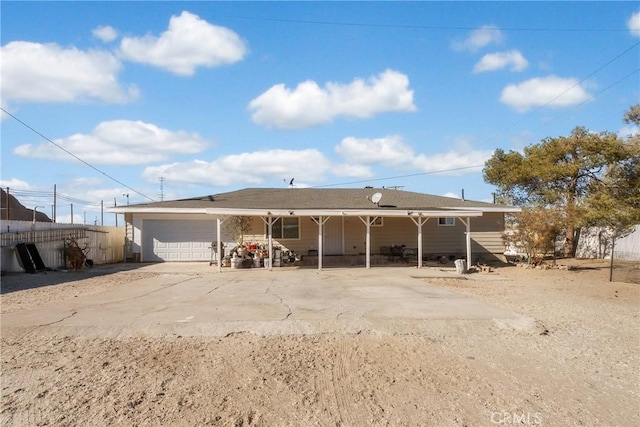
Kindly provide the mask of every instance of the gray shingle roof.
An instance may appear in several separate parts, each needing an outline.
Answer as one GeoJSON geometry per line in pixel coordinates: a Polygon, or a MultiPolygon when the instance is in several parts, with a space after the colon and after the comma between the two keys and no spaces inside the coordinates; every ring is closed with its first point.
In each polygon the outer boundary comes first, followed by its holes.
{"type": "Polygon", "coordinates": [[[489,203],[451,198],[393,189],[370,188],[348,189],[294,188],[247,188],[231,192],[193,198],[133,205],[140,208],[201,208],[258,209],[369,209],[375,206],[368,198],[378,192],[382,194],[382,198],[379,203],[380,208],[391,209],[425,209],[466,208],[509,208],[506,206],[489,203]]]}

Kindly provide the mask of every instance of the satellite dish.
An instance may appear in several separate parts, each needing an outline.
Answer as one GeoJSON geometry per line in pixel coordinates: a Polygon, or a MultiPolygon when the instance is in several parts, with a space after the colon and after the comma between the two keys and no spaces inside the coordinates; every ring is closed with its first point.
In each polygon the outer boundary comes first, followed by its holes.
{"type": "Polygon", "coordinates": [[[372,195],[371,200],[374,204],[378,204],[380,201],[382,197],[382,194],[379,192],[372,195]]]}

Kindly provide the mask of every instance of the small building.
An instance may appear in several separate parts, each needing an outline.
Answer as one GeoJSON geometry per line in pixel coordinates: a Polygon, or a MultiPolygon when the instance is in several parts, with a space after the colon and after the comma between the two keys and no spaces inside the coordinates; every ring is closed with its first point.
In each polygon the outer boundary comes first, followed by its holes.
{"type": "Polygon", "coordinates": [[[458,199],[399,190],[369,187],[357,189],[282,188],[249,188],[231,192],[186,199],[122,206],[110,208],[111,212],[124,214],[127,227],[128,250],[131,260],[146,262],[210,261],[212,250],[219,254],[224,247],[231,248],[237,244],[224,226],[225,221],[234,216],[248,217],[248,225],[244,234],[244,242],[267,248],[271,254],[274,247],[303,256],[316,256],[318,269],[323,267],[323,257],[360,257],[367,268],[371,266],[371,260],[383,259],[391,248],[408,248],[412,263],[421,268],[424,260],[465,258],[468,266],[479,261],[502,259],[505,247],[502,237],[505,226],[504,214],[510,212],[518,212],[519,208],[489,203],[458,199]]]}

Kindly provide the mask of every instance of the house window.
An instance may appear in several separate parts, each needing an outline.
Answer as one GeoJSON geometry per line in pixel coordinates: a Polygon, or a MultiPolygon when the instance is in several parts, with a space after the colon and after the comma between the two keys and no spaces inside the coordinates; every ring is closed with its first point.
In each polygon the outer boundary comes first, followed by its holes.
{"type": "MultiPolygon", "coordinates": [[[[273,223],[272,228],[272,237],[275,239],[299,239],[299,220],[298,216],[293,218],[279,218],[273,223]]],[[[268,228],[265,233],[268,237],[268,228]]]]}
{"type": "Polygon", "coordinates": [[[454,226],[455,224],[455,218],[451,217],[439,217],[438,220],[438,226],[454,226]]]}
{"type": "Polygon", "coordinates": [[[376,217],[372,219],[370,224],[372,228],[373,227],[382,227],[383,225],[383,218],[381,217],[376,217]]]}

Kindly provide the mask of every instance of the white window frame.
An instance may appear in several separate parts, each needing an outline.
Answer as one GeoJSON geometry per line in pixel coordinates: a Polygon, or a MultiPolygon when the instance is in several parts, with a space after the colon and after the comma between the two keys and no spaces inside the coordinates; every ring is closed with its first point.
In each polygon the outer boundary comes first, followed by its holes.
{"type": "MultiPolygon", "coordinates": [[[[274,232],[272,238],[278,240],[300,240],[300,217],[278,217],[274,222],[274,226],[272,226],[272,232],[274,232]],[[275,222],[280,221],[282,225],[284,220],[296,220],[297,224],[297,237],[284,237],[282,234],[283,228],[284,227],[280,226],[280,235],[275,235],[275,222]]],[[[268,227],[265,223],[265,238],[269,237],[268,236],[268,227]]]]}
{"type": "Polygon", "coordinates": [[[379,216],[374,218],[370,224],[371,227],[383,227],[384,223],[383,221],[383,217],[379,216]]]}
{"type": "Polygon", "coordinates": [[[453,217],[438,217],[438,226],[442,226],[446,227],[455,226],[455,218],[453,217]],[[441,221],[444,220],[444,223],[441,221]]]}

